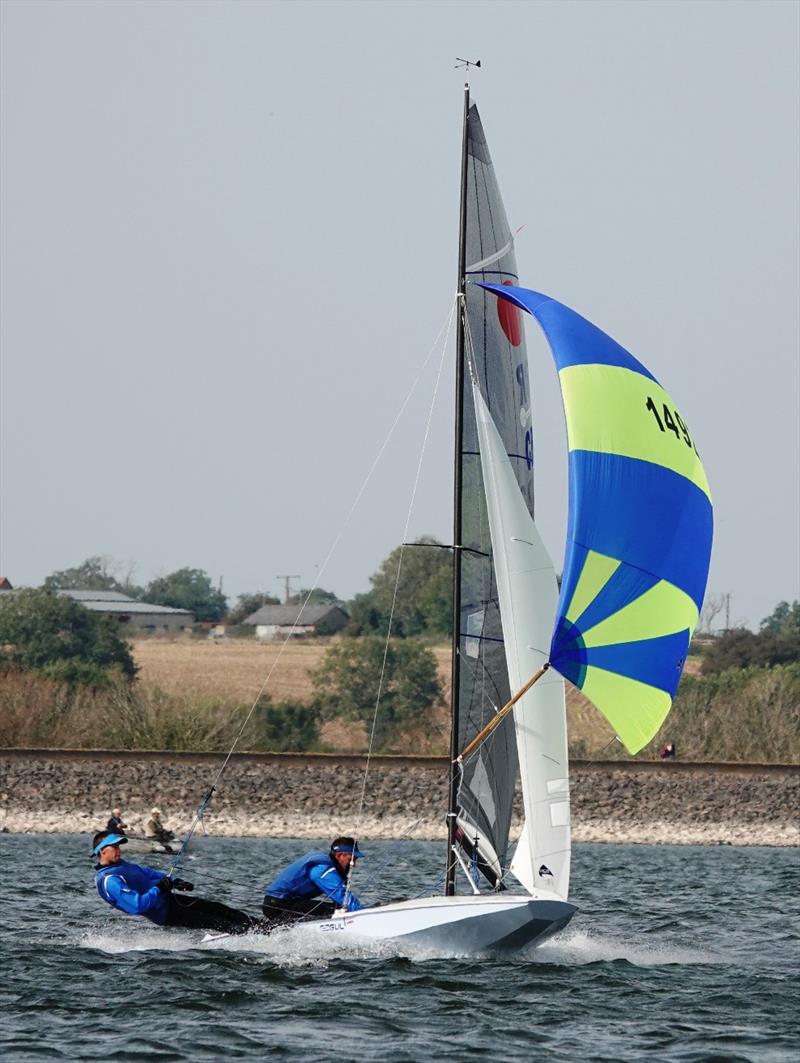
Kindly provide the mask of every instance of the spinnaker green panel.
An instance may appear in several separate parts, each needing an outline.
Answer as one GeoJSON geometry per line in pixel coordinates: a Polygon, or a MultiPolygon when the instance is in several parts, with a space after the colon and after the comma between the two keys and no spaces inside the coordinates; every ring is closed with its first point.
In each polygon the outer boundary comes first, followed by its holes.
{"type": "Polygon", "coordinates": [[[558,369],[567,422],[569,454],[569,518],[562,586],[550,652],[550,664],[585,693],[608,719],[630,752],[637,752],[655,735],[671,707],[705,593],[713,534],[713,513],[707,479],[688,427],[668,394],[641,363],[594,325],[558,301],[527,289],[482,285],[535,316],[545,332],[558,369]]]}

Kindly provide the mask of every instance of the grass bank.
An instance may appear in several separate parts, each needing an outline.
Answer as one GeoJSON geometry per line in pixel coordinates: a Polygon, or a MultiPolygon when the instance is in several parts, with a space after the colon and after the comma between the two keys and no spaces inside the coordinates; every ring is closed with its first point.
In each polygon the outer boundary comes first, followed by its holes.
{"type": "MultiPolygon", "coordinates": [[[[53,682],[24,673],[8,673],[0,683],[0,746],[171,750],[217,752],[229,749],[266,677],[272,672],[267,690],[274,703],[287,705],[284,714],[270,724],[267,699],[258,709],[241,739],[240,750],[262,751],[285,749],[360,752],[366,748],[366,735],[362,726],[337,719],[323,724],[314,740],[300,717],[312,693],[310,674],[321,662],[329,640],[289,644],[277,660],[279,647],[245,640],[139,640],[132,646],[140,677],[132,687],[121,681],[99,689],[53,682]]],[[[680,760],[800,763],[800,664],[735,670],[705,677],[686,674],[674,707],[662,732],[640,756],[650,759],[667,739],[676,741],[680,760]]],[[[608,724],[580,694],[568,687],[567,707],[571,756],[576,759],[613,759],[626,756],[608,724]]],[[[437,707],[395,752],[445,755],[447,749],[448,711],[437,707]]],[[[449,698],[449,649],[434,648],[445,699],[449,698]]]]}

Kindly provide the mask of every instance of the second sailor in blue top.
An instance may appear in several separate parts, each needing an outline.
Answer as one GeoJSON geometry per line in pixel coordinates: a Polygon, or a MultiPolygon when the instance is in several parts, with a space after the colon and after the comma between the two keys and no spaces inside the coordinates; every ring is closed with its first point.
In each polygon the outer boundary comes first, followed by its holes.
{"type": "Polygon", "coordinates": [[[336,909],[359,911],[363,906],[355,895],[348,890],[347,879],[351,868],[362,855],[354,838],[341,836],[333,840],[329,852],[321,851],[310,852],[284,869],[266,889],[263,905],[264,914],[271,924],[293,923],[305,919],[322,919],[331,917],[336,909]]]}

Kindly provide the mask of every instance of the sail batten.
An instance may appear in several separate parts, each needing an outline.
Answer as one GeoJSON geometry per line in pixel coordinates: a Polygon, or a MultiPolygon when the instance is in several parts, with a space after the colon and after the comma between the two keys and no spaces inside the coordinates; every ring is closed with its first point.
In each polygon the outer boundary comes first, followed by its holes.
{"type": "Polygon", "coordinates": [[[693,436],[670,396],[642,363],[593,324],[552,298],[526,289],[480,283],[500,299],[532,314],[541,323],[556,362],[565,410],[569,452],[569,515],[562,585],[550,649],[550,664],[587,695],[609,720],[630,752],[637,752],[653,738],[668,713],[680,679],[705,592],[713,533],[713,511],[708,483],[693,436]]]}

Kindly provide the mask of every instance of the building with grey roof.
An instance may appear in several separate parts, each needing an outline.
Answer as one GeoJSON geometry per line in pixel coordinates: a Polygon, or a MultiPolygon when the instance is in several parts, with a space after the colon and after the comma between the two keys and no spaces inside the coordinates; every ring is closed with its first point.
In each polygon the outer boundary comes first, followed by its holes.
{"type": "Polygon", "coordinates": [[[256,637],[260,639],[269,639],[300,635],[330,635],[342,629],[349,620],[348,614],[338,605],[330,604],[301,606],[295,605],[267,605],[263,606],[244,620],[244,624],[255,626],[256,637]]]}
{"type": "Polygon", "coordinates": [[[119,592],[67,589],[56,592],[60,595],[68,597],[94,612],[105,614],[117,620],[126,632],[146,634],[172,634],[190,629],[194,621],[194,614],[189,610],[157,605],[139,601],[119,592]]]}

